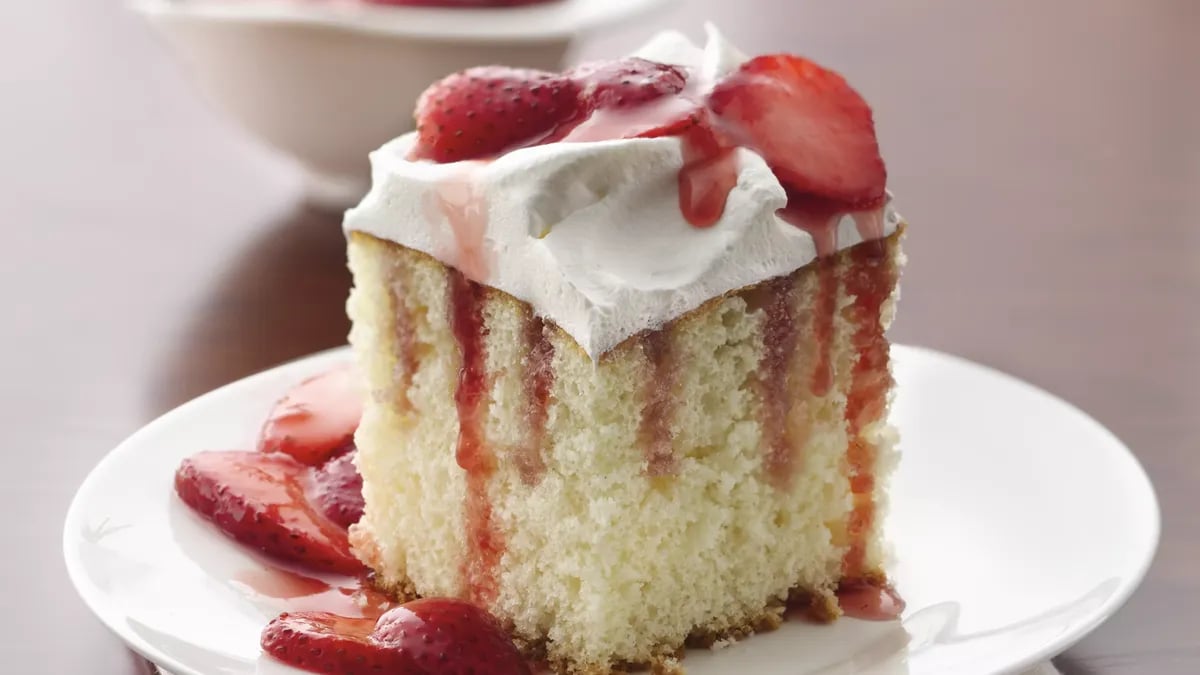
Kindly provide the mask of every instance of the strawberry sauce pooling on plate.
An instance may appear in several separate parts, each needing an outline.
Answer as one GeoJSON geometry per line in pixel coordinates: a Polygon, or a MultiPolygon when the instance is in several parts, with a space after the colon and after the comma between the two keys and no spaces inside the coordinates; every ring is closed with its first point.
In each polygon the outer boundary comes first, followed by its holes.
{"type": "MultiPolygon", "coordinates": [[[[418,134],[409,159],[470,165],[522,148],[558,142],[576,143],[628,138],[680,138],[682,161],[678,176],[679,209],[695,228],[713,227],[722,217],[729,193],[738,182],[738,148],[748,148],[763,157],[789,197],[779,217],[811,234],[820,257],[837,251],[836,223],[851,214],[865,241],[881,238],[886,177],[868,105],[840,76],[798,56],[772,55],[752,59],[715,81],[703,81],[687,68],[636,58],[586,64],[560,74],[492,66],[468,69],[430,86],[417,103],[418,134]]],[[[381,672],[422,674],[472,672],[481,675],[519,675],[531,671],[503,629],[486,611],[464,600],[429,598],[398,606],[371,589],[366,569],[350,550],[347,529],[363,515],[362,482],[355,467],[353,435],[361,415],[362,391],[352,370],[344,367],[300,383],[275,405],[253,452],[204,452],[184,461],[175,477],[176,492],[187,505],[243,544],[300,570],[347,575],[353,580],[341,586],[281,569],[275,577],[244,583],[270,596],[341,597],[327,606],[284,612],[265,628],[260,641],[265,652],[289,664],[319,673],[381,672]],[[352,598],[360,611],[347,611],[345,598],[352,598]]],[[[481,440],[482,393],[469,358],[456,393],[460,423],[459,464],[468,475],[468,528],[477,566],[464,571],[474,601],[486,604],[493,592],[489,578],[504,546],[492,529],[485,487],[496,460],[481,440]]],[[[467,354],[482,338],[476,299],[489,269],[481,247],[487,210],[468,189],[465,195],[446,195],[439,205],[451,223],[464,264],[451,288],[455,336],[467,354]]],[[[871,619],[895,619],[904,605],[889,587],[859,581],[861,546],[853,543],[845,565],[848,584],[838,592],[847,615],[871,619]]],[[[863,273],[860,303],[877,303],[888,294],[893,276],[863,273]]],[[[865,523],[873,517],[869,475],[855,473],[856,518],[865,523]]],[[[855,411],[880,405],[881,382],[856,384],[855,411]]],[[[535,484],[542,469],[533,428],[522,476],[535,484]]],[[[854,336],[859,350],[877,360],[880,335],[854,336]]],[[[530,385],[543,403],[549,383],[533,362],[530,385]]],[[[548,361],[543,335],[530,334],[531,352],[548,361]]],[[[866,273],[878,266],[868,245],[857,255],[866,273]]],[[[779,315],[779,335],[791,340],[789,316],[779,315]]],[[[828,387],[828,368],[817,365],[813,381],[828,387]]],[[[670,382],[672,362],[664,352],[662,381],[670,382]]],[[[656,430],[646,429],[648,452],[655,453],[656,430]]],[[[671,456],[652,464],[670,473],[671,456]]],[[[529,419],[544,424],[544,411],[532,410],[529,419]]],[[[449,5],[528,4],[444,2],[449,5]]],[[[872,448],[864,445],[858,453],[868,459],[872,448]]]]}
{"type": "Polygon", "coordinates": [[[254,597],[284,601],[289,608],[266,626],[261,636],[262,650],[285,663],[314,672],[341,675],[368,673],[415,675],[474,673],[481,675],[525,675],[531,671],[507,634],[486,611],[467,601],[449,598],[429,598],[399,605],[372,588],[366,569],[351,552],[346,530],[363,516],[362,481],[354,465],[353,435],[361,415],[361,389],[352,370],[343,367],[301,382],[276,403],[258,441],[258,451],[201,452],[183,461],[175,475],[176,492],[183,502],[235,540],[286,565],[244,572],[230,581],[254,597]],[[303,573],[346,575],[334,583],[303,573]]]}

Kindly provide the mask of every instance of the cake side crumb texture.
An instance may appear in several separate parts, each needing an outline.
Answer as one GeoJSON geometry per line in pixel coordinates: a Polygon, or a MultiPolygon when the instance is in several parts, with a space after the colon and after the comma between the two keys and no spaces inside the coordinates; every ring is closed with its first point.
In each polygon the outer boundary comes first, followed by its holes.
{"type": "MultiPolygon", "coordinates": [[[[499,462],[486,491],[503,554],[495,571],[498,593],[490,607],[521,642],[541,650],[559,672],[606,673],[623,664],[670,664],[688,637],[708,643],[777,625],[781,606],[792,590],[831,602],[855,535],[865,542],[863,573],[880,574],[884,558],[879,512],[859,535],[852,530],[846,404],[858,353],[851,344],[861,321],[891,322],[891,301],[873,317],[857,317],[844,279],[854,265],[846,251],[829,260],[832,319],[828,341],[829,390],[814,387],[823,350],[812,338],[821,317],[819,264],[809,265],[779,283],[719,297],[651,335],[632,337],[594,363],[561,329],[545,324],[546,351],[533,353],[530,306],[492,289],[483,304],[488,392],[483,432],[499,462]],[[781,369],[771,372],[784,382],[772,388],[763,381],[765,306],[785,290],[798,336],[781,369]],[[648,459],[644,411],[656,392],[668,403],[664,427],[670,470],[648,459]],[[531,415],[531,353],[549,354],[551,367],[544,419],[531,415]],[[763,425],[768,390],[785,395],[783,430],[763,425]],[[783,433],[791,441],[786,463],[767,458],[765,435],[783,433]],[[790,466],[783,479],[770,466],[790,466]]],[[[425,255],[360,233],[351,233],[349,258],[356,284],[349,303],[354,351],[373,392],[357,436],[367,513],[353,531],[354,546],[386,587],[422,595],[471,596],[461,570],[472,548],[464,533],[465,474],[454,459],[459,427],[454,398],[462,358],[448,319],[447,267],[425,255]]],[[[887,475],[895,464],[894,436],[884,410],[861,431],[872,447],[872,503],[882,509],[887,475]]],[[[900,262],[899,232],[885,240],[884,267],[893,275],[900,262]]]]}

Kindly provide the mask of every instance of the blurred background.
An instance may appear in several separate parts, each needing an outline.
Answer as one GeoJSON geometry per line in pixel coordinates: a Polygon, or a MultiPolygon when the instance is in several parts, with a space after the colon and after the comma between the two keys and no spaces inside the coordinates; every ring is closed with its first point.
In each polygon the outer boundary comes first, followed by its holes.
{"type": "MultiPolygon", "coordinates": [[[[896,340],[942,349],[1009,371],[1077,404],[1112,429],[1138,453],[1158,487],[1166,518],[1162,549],[1150,579],[1122,613],[1057,662],[1066,673],[1200,673],[1200,526],[1196,513],[1200,314],[1200,3],[1193,0],[739,0],[683,0],[582,36],[566,47],[566,62],[624,54],[668,26],[701,40],[703,20],[712,20],[746,52],[797,51],[844,73],[872,104],[897,206],[912,224],[896,340]]],[[[338,213],[312,204],[312,180],[295,162],[236,123],[202,83],[199,46],[186,47],[116,0],[55,0],[0,5],[0,217],[6,226],[0,256],[6,353],[0,357],[0,392],[17,464],[0,479],[0,501],[9,515],[9,550],[0,561],[8,610],[0,621],[0,653],[23,673],[138,673],[140,666],[92,619],[68,587],[58,548],[63,512],[77,485],[105,452],[141,424],[187,399],[252,372],[344,341],[348,325],[341,310],[348,286],[338,213]]],[[[243,35],[211,48],[253,94],[271,56],[246,48],[243,35]]],[[[295,126],[318,102],[269,116],[295,126]]],[[[372,76],[373,87],[388,91],[387,76],[372,76]]],[[[416,70],[396,72],[396,89],[416,70]]],[[[337,200],[338,188],[316,196],[337,200]]]]}

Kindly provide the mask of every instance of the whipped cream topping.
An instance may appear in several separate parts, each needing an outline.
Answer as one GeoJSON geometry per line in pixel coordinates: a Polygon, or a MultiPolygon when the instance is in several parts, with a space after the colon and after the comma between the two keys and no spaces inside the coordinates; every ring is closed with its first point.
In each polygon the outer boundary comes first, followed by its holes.
{"type": "MultiPolygon", "coordinates": [[[[792,272],[818,257],[813,236],[777,217],[787,201],[784,189],[758,153],[738,148],[739,174],[721,217],[711,228],[697,228],[688,223],[680,209],[678,175],[684,161],[679,137],[639,138],[586,142],[560,142],[514,150],[493,160],[441,164],[407,159],[416,135],[408,133],[371,154],[373,187],[360,204],[346,213],[345,230],[365,232],[423,252],[531,305],[534,311],[572,336],[593,360],[639,332],[656,328],[725,293],[792,272]]],[[[712,82],[735,69],[747,59],[709,25],[707,44],[702,50],[676,31],[659,34],[634,56],[689,68],[700,82],[712,82]]],[[[842,250],[864,240],[853,217],[846,215],[838,222],[836,244],[842,250]]],[[[882,235],[893,233],[901,219],[888,202],[883,211],[882,235]]]]}

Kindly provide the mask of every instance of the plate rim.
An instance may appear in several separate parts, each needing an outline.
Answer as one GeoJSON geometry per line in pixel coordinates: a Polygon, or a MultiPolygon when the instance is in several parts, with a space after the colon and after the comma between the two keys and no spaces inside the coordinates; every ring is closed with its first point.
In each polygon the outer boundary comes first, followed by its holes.
{"type": "Polygon", "coordinates": [[[615,6],[606,5],[594,10],[589,8],[589,0],[565,0],[539,5],[498,8],[419,7],[338,3],[327,6],[294,3],[287,0],[247,0],[243,2],[215,2],[181,3],[168,0],[126,0],[133,11],[153,20],[194,20],[263,25],[322,27],[387,37],[435,41],[450,40],[483,43],[541,42],[559,40],[612,26],[633,17],[660,10],[678,0],[624,0],[615,6]]]}
{"type": "MultiPolygon", "coordinates": [[[[63,522],[62,550],[68,577],[76,593],[90,612],[115,636],[131,649],[152,663],[170,670],[175,675],[206,675],[147,643],[134,631],[124,630],[124,621],[105,608],[101,592],[88,582],[78,551],[80,540],[77,536],[84,516],[84,497],[94,490],[104,467],[134,450],[140,438],[190,413],[191,409],[213,398],[222,397],[241,389],[254,388],[261,381],[273,377],[283,370],[303,364],[316,368],[322,363],[349,356],[350,347],[343,345],[287,360],[206,392],[167,411],[139,428],[112,448],[91,468],[74,493],[63,522]]],[[[1116,613],[1142,584],[1159,551],[1161,540],[1162,518],[1161,505],[1149,475],[1135,453],[1113,432],[1078,406],[1034,384],[993,367],[956,355],[926,347],[893,343],[892,350],[953,363],[955,367],[970,369],[1004,381],[1021,389],[1027,394],[1049,398],[1069,410],[1094,433],[1104,437],[1132,471],[1126,474],[1146,500],[1148,547],[1138,558],[1138,566],[1125,576],[1110,596],[1089,617],[1044,646],[1015,660],[1007,671],[1022,671],[1061,653],[1091,633],[1116,613]]]]}

